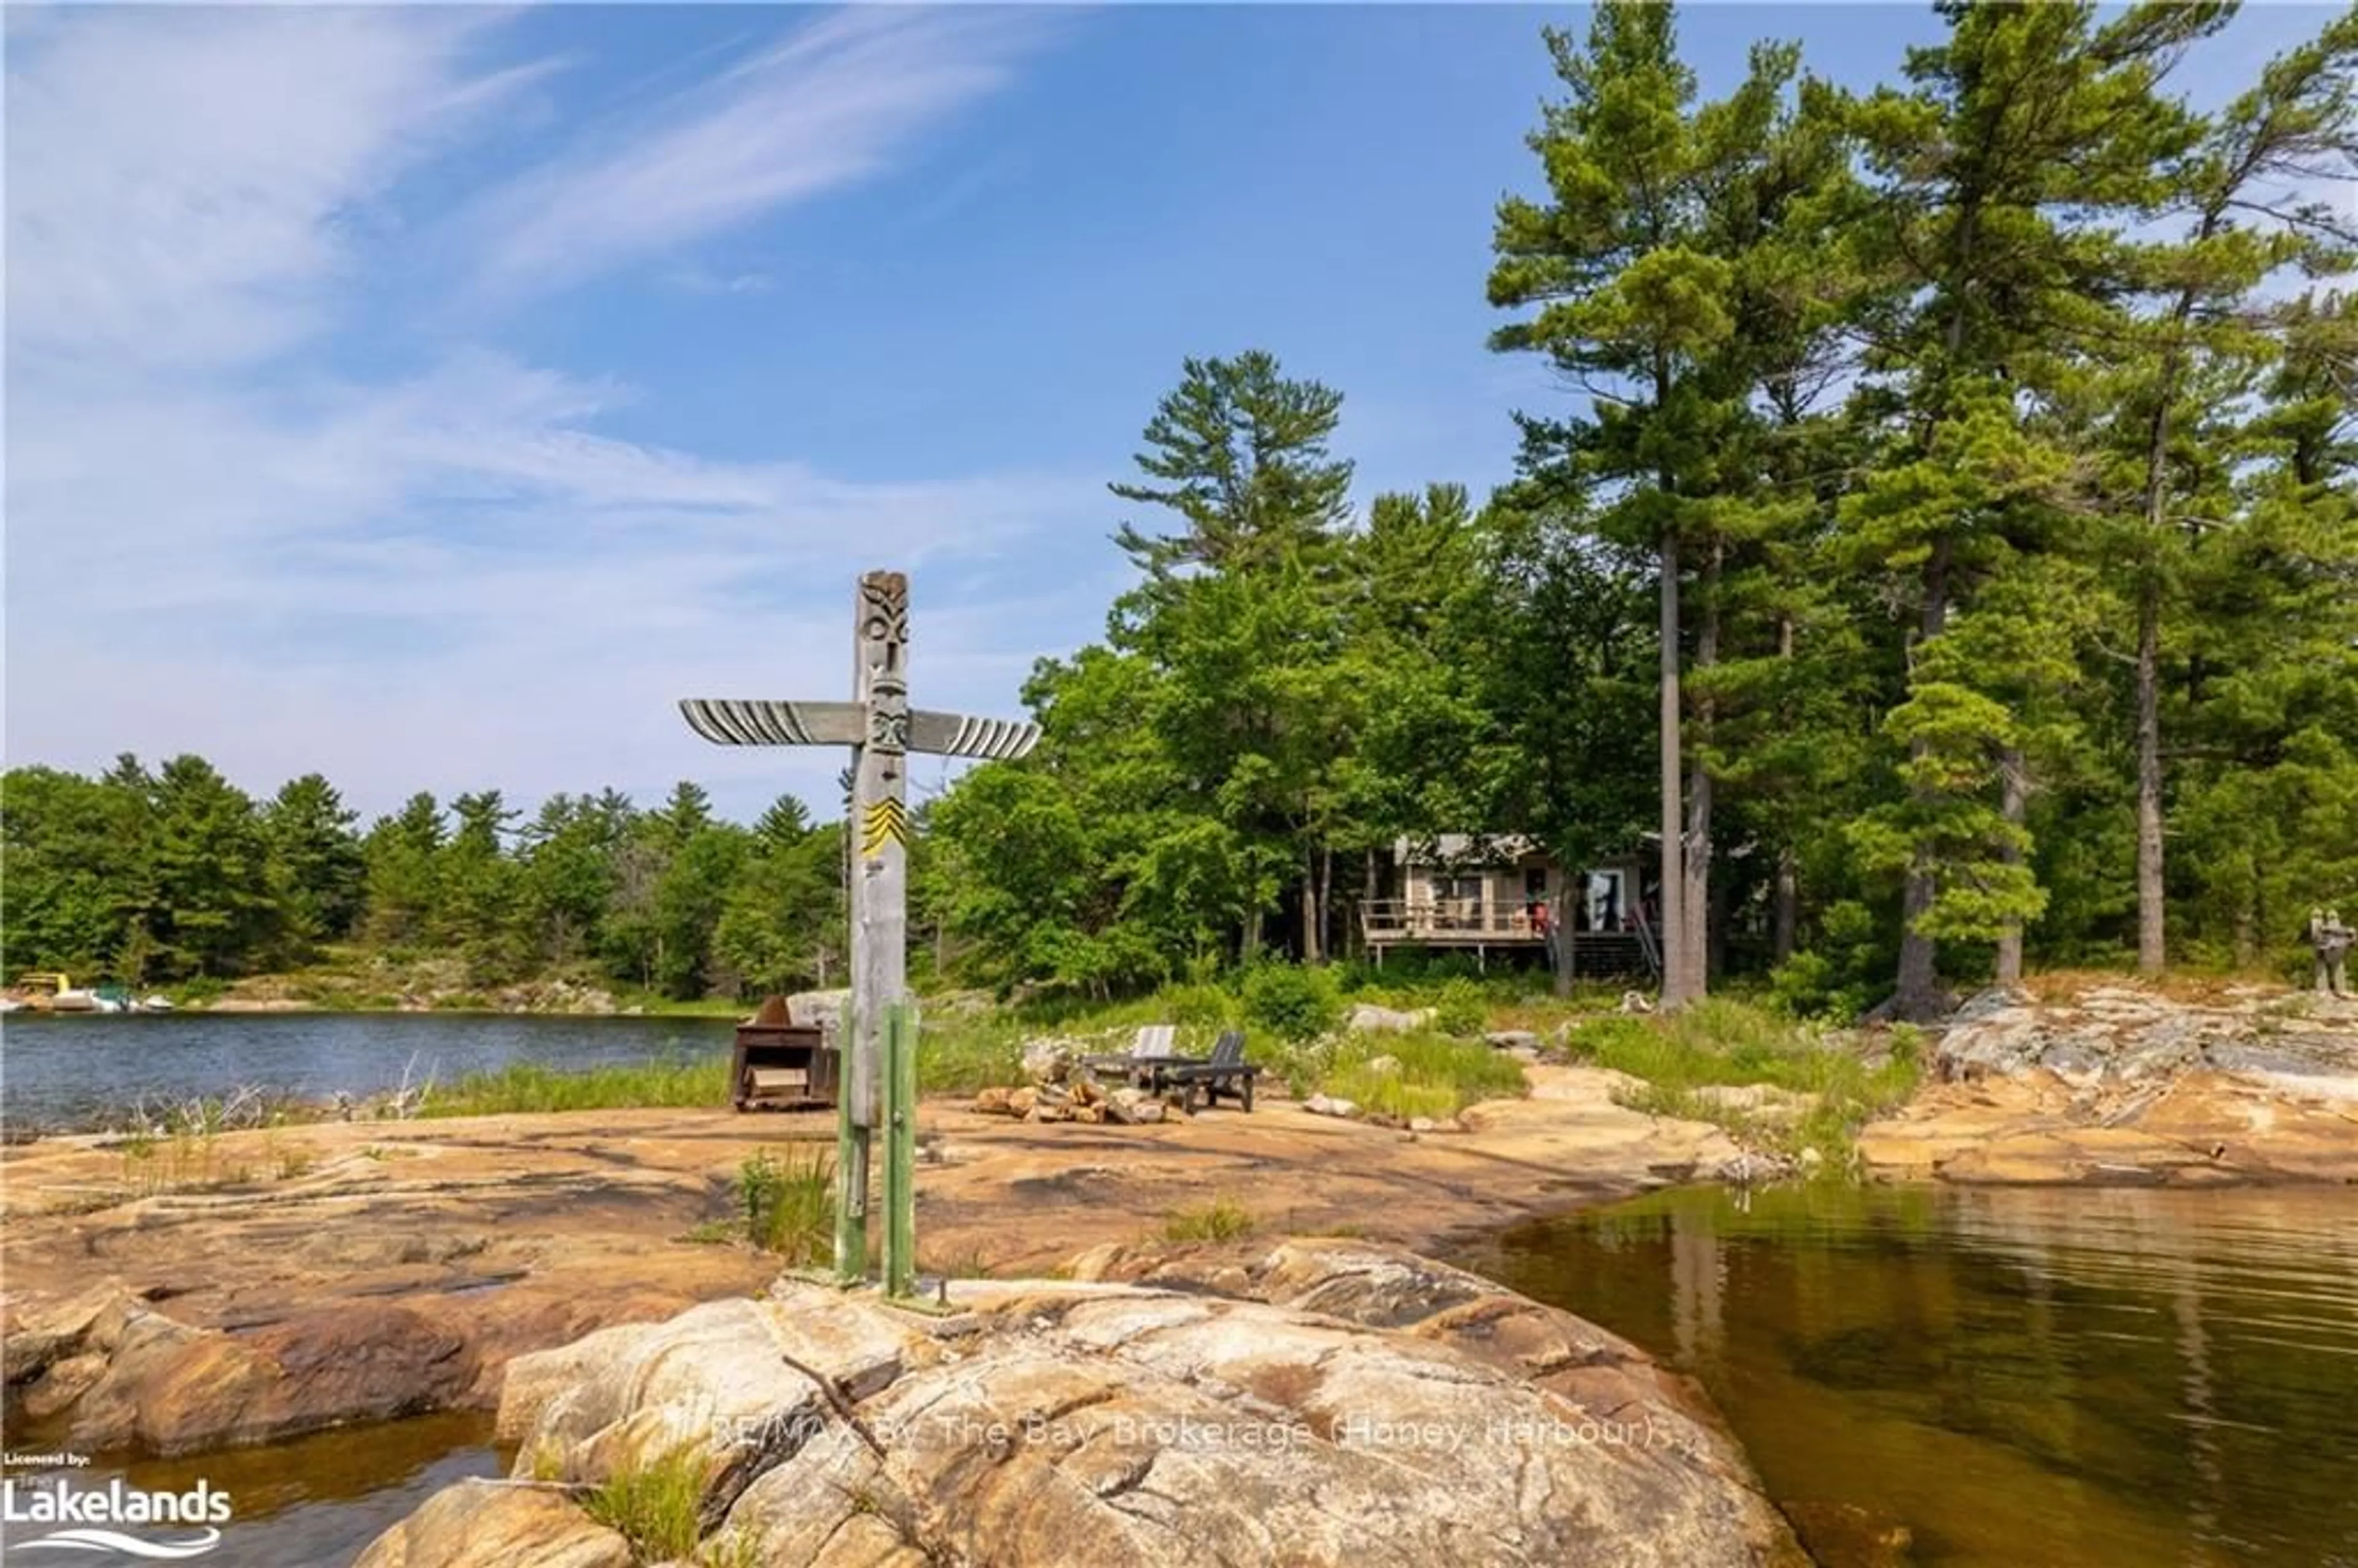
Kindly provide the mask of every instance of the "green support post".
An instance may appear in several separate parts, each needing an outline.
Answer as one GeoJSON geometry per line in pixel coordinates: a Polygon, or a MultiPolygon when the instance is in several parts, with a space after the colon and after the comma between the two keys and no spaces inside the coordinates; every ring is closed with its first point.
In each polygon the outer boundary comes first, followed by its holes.
{"type": "MultiPolygon", "coordinates": [[[[864,1281],[867,1264],[866,1184],[867,1172],[867,1130],[854,1126],[851,1099],[839,1067],[838,1085],[838,1143],[837,1162],[837,1204],[834,1264],[839,1282],[851,1286],[864,1281]]],[[[840,1036],[848,1042],[850,1034],[849,1011],[847,1008],[840,1036]]]]}
{"type": "Polygon", "coordinates": [[[914,1294],[915,1267],[914,1225],[917,1024],[914,1008],[904,1000],[889,1006],[885,1023],[885,1135],[884,1204],[886,1212],[883,1257],[886,1295],[904,1299],[914,1294]]]}

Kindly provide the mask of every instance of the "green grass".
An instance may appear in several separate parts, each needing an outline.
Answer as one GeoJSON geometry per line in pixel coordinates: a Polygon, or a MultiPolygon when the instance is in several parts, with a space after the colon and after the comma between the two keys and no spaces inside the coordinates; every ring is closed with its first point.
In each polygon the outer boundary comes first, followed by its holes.
{"type": "Polygon", "coordinates": [[[1621,1097],[1622,1102],[1645,1112],[1715,1122],[1741,1140],[1793,1155],[1815,1148],[1828,1173],[1846,1173],[1854,1165],[1855,1136],[1860,1125],[1903,1104],[1918,1085],[1920,1037],[1894,1031],[1887,1061],[1872,1067],[1843,1039],[1823,1036],[1768,1011],[1725,999],[1710,999],[1666,1017],[1598,1016],[1574,1028],[1568,1044],[1575,1057],[1644,1079],[1644,1086],[1621,1097]],[[1814,1103],[1793,1119],[1769,1118],[1716,1102],[1695,1092],[1709,1086],[1764,1085],[1814,1097],[1814,1103]]]}
{"type": "Polygon", "coordinates": [[[708,1059],[614,1064],[575,1071],[559,1071],[536,1064],[511,1064],[494,1071],[466,1074],[449,1085],[438,1085],[426,1098],[420,1115],[444,1117],[653,1107],[719,1107],[728,1104],[728,1059],[716,1055],[708,1059]]]}
{"type": "Polygon", "coordinates": [[[1251,1234],[1258,1225],[1253,1214],[1225,1196],[1205,1204],[1174,1210],[1166,1217],[1163,1229],[1163,1239],[1174,1242],[1223,1241],[1251,1234]]]}
{"type": "Polygon", "coordinates": [[[698,1513],[706,1481],[704,1454],[692,1445],[680,1447],[644,1466],[618,1473],[595,1488],[583,1502],[592,1518],[624,1535],[638,1562],[648,1563],[679,1560],[696,1548],[698,1537],[698,1513]]]}
{"type": "Polygon", "coordinates": [[[1026,1036],[1045,1032],[1027,1025],[1012,1012],[999,1011],[989,1014],[921,1018],[918,1039],[917,1069],[921,1094],[970,1094],[983,1087],[1022,1082],[1022,1047],[1026,1036]]]}
{"type": "Polygon", "coordinates": [[[1518,1061],[1484,1044],[1427,1031],[1411,1033],[1349,1035],[1320,1054],[1324,1059],[1308,1063],[1311,1089],[1354,1101],[1365,1110],[1403,1120],[1422,1117],[1443,1121],[1479,1100],[1523,1096],[1528,1084],[1518,1061]]]}
{"type": "Polygon", "coordinates": [[[833,1160],[819,1149],[798,1150],[789,1146],[779,1158],[763,1150],[750,1156],[741,1165],[736,1192],[746,1238],[756,1247],[780,1255],[789,1267],[815,1266],[832,1258],[834,1223],[833,1160]]]}
{"type": "Polygon", "coordinates": [[[917,1275],[952,1280],[988,1279],[992,1278],[992,1271],[979,1247],[969,1244],[947,1253],[920,1251],[915,1269],[917,1275]]]}
{"type": "Polygon", "coordinates": [[[681,1000],[664,996],[659,993],[606,988],[614,998],[618,1013],[635,1009],[648,1016],[712,1017],[741,1018],[750,1015],[759,1006],[759,998],[751,1000],[724,997],[681,1000]]]}

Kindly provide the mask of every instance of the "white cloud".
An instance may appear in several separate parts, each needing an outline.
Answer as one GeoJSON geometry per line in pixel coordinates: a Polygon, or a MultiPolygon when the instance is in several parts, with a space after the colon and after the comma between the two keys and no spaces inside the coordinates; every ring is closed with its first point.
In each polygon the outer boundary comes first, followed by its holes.
{"type": "MultiPolygon", "coordinates": [[[[740,806],[792,784],[826,806],[838,759],[718,752],[690,736],[672,703],[694,693],[835,696],[847,683],[850,578],[883,562],[916,569],[921,702],[1009,708],[1035,638],[1095,615],[1094,601],[1048,600],[1006,619],[928,599],[929,568],[995,557],[1023,535],[1063,523],[1101,530],[1095,482],[1017,472],[936,481],[848,482],[802,460],[730,461],[615,438],[599,427],[643,392],[615,374],[572,374],[481,346],[427,352],[417,373],[368,380],[330,368],[366,286],[416,254],[392,214],[405,178],[492,129],[481,114],[551,68],[484,62],[504,38],[497,16],[393,9],[85,10],[9,32],[7,759],[92,769],[119,751],[203,752],[253,790],[319,767],[372,811],[412,790],[503,786],[514,797],[612,784],[644,791],[695,775],[740,806]]],[[[967,16],[859,16],[813,27],[700,90],[675,92],[652,135],[568,154],[503,195],[528,194],[512,228],[488,223],[495,200],[434,240],[471,239],[502,266],[549,279],[549,245],[565,252],[568,276],[683,247],[722,226],[876,168],[936,113],[996,81],[1012,32],[967,16]]]]}
{"type": "Polygon", "coordinates": [[[1004,81],[1013,59],[1038,38],[1044,19],[1038,12],[877,5],[838,11],[712,81],[681,91],[639,124],[618,129],[602,146],[566,157],[484,195],[470,220],[491,236],[481,281],[494,296],[567,284],[613,266],[666,254],[790,202],[817,195],[874,173],[914,135],[1004,81]]]}
{"type": "Polygon", "coordinates": [[[55,21],[10,44],[8,69],[8,351],[16,366],[153,371],[246,362],[287,347],[320,328],[323,292],[352,262],[344,231],[404,170],[499,102],[531,71],[463,72],[460,61],[488,25],[483,12],[322,8],[276,10],[98,10],[55,21]]]}

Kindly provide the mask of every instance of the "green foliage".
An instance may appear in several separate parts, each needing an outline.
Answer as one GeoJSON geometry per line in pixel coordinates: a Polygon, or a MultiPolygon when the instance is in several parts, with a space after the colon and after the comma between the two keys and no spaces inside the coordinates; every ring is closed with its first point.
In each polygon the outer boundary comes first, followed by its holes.
{"type": "Polygon", "coordinates": [[[1446,1035],[1462,1038],[1479,1036],[1486,1031],[1488,1010],[1487,1000],[1479,985],[1462,979],[1453,980],[1444,985],[1433,1005],[1436,1026],[1446,1035]]]}
{"type": "Polygon", "coordinates": [[[560,1070],[535,1064],[513,1063],[494,1071],[468,1073],[448,1086],[436,1085],[424,1099],[421,1116],[446,1117],[657,1107],[715,1107],[729,1102],[728,1065],[726,1059],[684,1060],[637,1065],[611,1065],[579,1070],[560,1070]]]}
{"type": "MultiPolygon", "coordinates": [[[[127,755],[97,781],[42,767],[10,770],[2,786],[9,887],[1,935],[12,969],[52,968],[141,986],[168,986],[186,1001],[210,1000],[240,976],[346,959],[350,944],[397,968],[421,952],[458,959],[457,989],[439,998],[445,1007],[488,1007],[490,990],[538,975],[648,992],[664,1000],[801,988],[840,977],[843,939],[841,842],[837,824],[810,828],[798,801],[780,801],[753,830],[714,820],[699,788],[683,784],[662,811],[642,812],[619,794],[551,796],[526,823],[496,789],[460,794],[446,807],[422,791],[361,836],[335,788],[316,773],[290,782],[260,807],[198,757],[177,757],[153,773],[127,755]]],[[[330,1006],[391,1002],[393,990],[349,972],[320,976],[313,999],[330,1006]]]]}
{"type": "Polygon", "coordinates": [[[996,1010],[985,1014],[962,1013],[945,1017],[926,1016],[921,1023],[917,1053],[918,1080],[921,1093],[971,1093],[982,1087],[1016,1082],[1021,1078],[1022,1046],[1028,1029],[1020,1016],[996,1010]]]}
{"type": "Polygon", "coordinates": [[[1157,1004],[1163,1016],[1175,1025],[1215,1032],[1227,1027],[1238,1015],[1239,1000],[1219,986],[1204,982],[1167,986],[1158,994],[1157,1004]]]}
{"type": "Polygon", "coordinates": [[[1305,1042],[1330,1032],[1341,1022],[1342,1000],[1333,976],[1325,970],[1282,964],[1263,964],[1247,974],[1242,989],[1242,1008],[1249,1023],[1289,1042],[1305,1042]]]}
{"type": "Polygon", "coordinates": [[[763,1150],[746,1158],[741,1166],[737,1190],[746,1239],[758,1248],[782,1255],[789,1267],[814,1266],[831,1258],[834,1227],[833,1161],[822,1149],[798,1150],[790,1146],[780,1159],[763,1150]]]}
{"type": "Polygon", "coordinates": [[[1529,1091],[1526,1078],[1517,1060],[1483,1044],[1430,1033],[1347,1036],[1325,1061],[1316,1065],[1316,1090],[1353,1101],[1364,1109],[1405,1121],[1420,1116],[1445,1121],[1468,1105],[1488,1099],[1520,1098],[1529,1091]]]}
{"type": "Polygon", "coordinates": [[[1576,1058],[1645,1080],[1624,1102],[1650,1113],[1717,1121],[1740,1138],[1793,1153],[1814,1148],[1825,1174],[1845,1174],[1854,1169],[1852,1137],[1863,1123],[1897,1108],[1915,1090],[1920,1068],[1920,1034],[1895,1035],[1881,1065],[1871,1065],[1855,1041],[1817,1035],[1768,1011],[1714,998],[1668,1017],[1599,1016],[1574,1028],[1567,1044],[1576,1058]],[[1810,1098],[1790,1116],[1770,1116],[1697,1092],[1711,1087],[1764,1085],[1810,1098]]]}

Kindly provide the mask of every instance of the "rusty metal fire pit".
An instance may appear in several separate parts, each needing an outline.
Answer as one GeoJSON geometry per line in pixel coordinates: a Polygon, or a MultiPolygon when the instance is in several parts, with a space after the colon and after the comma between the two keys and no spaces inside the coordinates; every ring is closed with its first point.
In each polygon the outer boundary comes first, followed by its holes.
{"type": "Polygon", "coordinates": [[[784,997],[773,994],[766,998],[756,1016],[736,1026],[730,1078],[732,1103],[737,1110],[832,1108],[838,1104],[839,1055],[830,1031],[824,1026],[794,1024],[784,997]]]}

